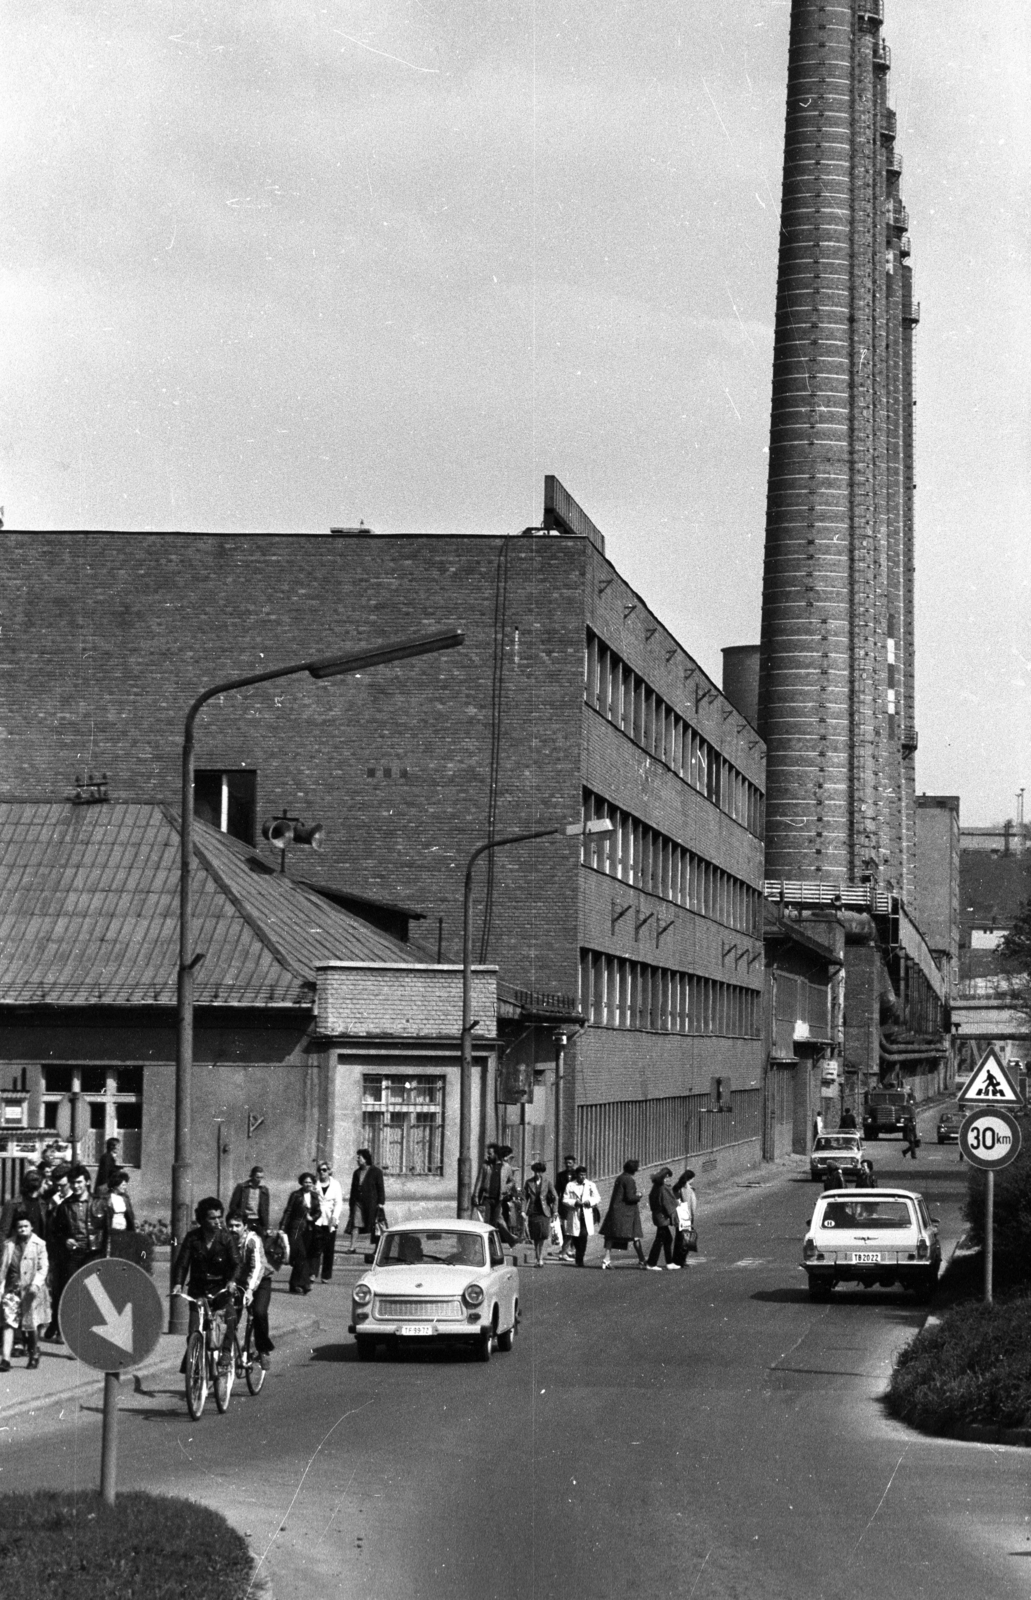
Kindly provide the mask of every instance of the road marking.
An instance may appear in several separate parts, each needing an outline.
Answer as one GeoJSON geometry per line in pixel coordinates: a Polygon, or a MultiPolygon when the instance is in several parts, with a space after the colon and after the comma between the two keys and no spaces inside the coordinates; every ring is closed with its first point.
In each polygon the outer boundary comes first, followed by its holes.
{"type": "Polygon", "coordinates": [[[732,1268],[750,1268],[760,1266],[766,1263],[767,1258],[761,1258],[745,1257],[731,1264],[732,1268]]]}

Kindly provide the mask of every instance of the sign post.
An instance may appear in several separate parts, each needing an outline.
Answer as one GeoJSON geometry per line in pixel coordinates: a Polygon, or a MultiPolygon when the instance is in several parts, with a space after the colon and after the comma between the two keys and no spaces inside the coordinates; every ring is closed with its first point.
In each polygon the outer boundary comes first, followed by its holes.
{"type": "Polygon", "coordinates": [[[159,1340],[164,1314],[162,1300],[148,1273],[127,1260],[112,1257],[87,1263],[70,1277],[60,1300],[59,1323],[61,1334],[73,1355],[85,1365],[105,1372],[101,1468],[101,1491],[105,1503],[115,1505],[117,1448],[117,1395],[121,1372],[140,1365],[151,1353],[159,1340]]]}
{"type": "Polygon", "coordinates": [[[1020,1151],[1022,1139],[1020,1127],[1015,1118],[1005,1109],[982,1110],[969,1114],[961,1127],[959,1140],[961,1152],[971,1164],[986,1171],[986,1200],[984,1230],[984,1302],[991,1305],[993,1296],[994,1212],[994,1176],[996,1171],[1010,1164],[1020,1151]]]}

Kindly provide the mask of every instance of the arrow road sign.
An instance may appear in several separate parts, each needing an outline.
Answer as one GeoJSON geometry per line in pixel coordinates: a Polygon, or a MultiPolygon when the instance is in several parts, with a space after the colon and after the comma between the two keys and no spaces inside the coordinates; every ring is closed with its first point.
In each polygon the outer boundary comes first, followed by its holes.
{"type": "Polygon", "coordinates": [[[959,1104],[967,1108],[982,1106],[1021,1107],[1023,1101],[997,1051],[991,1046],[985,1053],[974,1072],[957,1098],[959,1104]]]}
{"type": "Polygon", "coordinates": [[[959,1142],[962,1153],[973,1165],[991,1172],[1005,1167],[1015,1159],[1021,1147],[1021,1129],[1015,1118],[1006,1111],[985,1109],[974,1112],[965,1119],[960,1130],[959,1142]]]}
{"type": "Polygon", "coordinates": [[[60,1301],[59,1322],[61,1333],[72,1353],[86,1365],[110,1374],[137,1366],[149,1356],[158,1342],[164,1316],[161,1298],[149,1274],[127,1260],[113,1257],[92,1261],[76,1271],[66,1285],[60,1301]]]}

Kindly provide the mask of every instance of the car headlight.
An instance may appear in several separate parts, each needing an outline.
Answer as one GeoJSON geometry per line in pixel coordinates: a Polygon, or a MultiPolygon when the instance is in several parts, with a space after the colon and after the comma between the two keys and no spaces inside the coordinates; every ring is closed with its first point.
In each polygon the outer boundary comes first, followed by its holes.
{"type": "Polygon", "coordinates": [[[469,1283],[463,1291],[462,1299],[467,1306],[474,1307],[481,1306],[485,1298],[483,1289],[478,1283],[469,1283]]]}
{"type": "Polygon", "coordinates": [[[373,1290],[367,1283],[358,1283],[354,1288],[352,1293],[353,1303],[364,1306],[369,1304],[373,1298],[373,1290]]]}

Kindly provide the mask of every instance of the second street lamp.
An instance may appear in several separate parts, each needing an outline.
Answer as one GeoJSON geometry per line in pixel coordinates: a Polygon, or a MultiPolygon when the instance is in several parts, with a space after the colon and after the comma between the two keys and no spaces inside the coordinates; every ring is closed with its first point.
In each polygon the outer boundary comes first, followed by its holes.
{"type": "Polygon", "coordinates": [[[459,1149],[457,1175],[457,1217],[471,1217],[472,1205],[471,1106],[472,1082],[472,975],[471,943],[472,937],[472,873],[477,860],[485,854],[499,848],[519,843],[559,835],[578,836],[612,833],[614,825],[610,819],[599,819],[587,822],[526,832],[494,839],[476,848],[469,857],[464,880],[463,929],[462,1017],[459,1118],[459,1149]]]}
{"type": "MultiPolygon", "coordinates": [[[[182,753],[179,963],[178,967],[174,1145],[171,1209],[173,1248],[180,1246],[190,1225],[192,1204],[191,1128],[194,1015],[194,973],[205,956],[193,950],[192,899],[194,752],[194,726],[198,713],[207,702],[224,693],[304,673],[317,680],[354,673],[370,667],[450,649],[463,643],[464,634],[453,629],[440,633],[290,665],[223,681],[203,691],[191,704],[185,719],[182,753]]],[[[185,1332],[188,1313],[186,1302],[178,1295],[171,1300],[169,1332],[185,1332]]]]}

